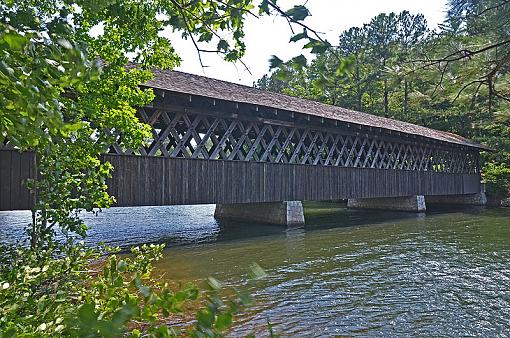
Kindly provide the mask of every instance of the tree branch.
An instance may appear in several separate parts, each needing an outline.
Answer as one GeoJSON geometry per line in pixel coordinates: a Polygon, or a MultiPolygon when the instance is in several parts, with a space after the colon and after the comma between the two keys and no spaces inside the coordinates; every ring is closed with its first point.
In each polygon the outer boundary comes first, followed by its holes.
{"type": "Polygon", "coordinates": [[[251,15],[256,18],[258,18],[260,17],[249,10],[241,8],[236,7],[229,4],[225,2],[220,0],[215,0],[218,2],[234,10],[238,10],[246,13],[251,15]]]}
{"type": "Polygon", "coordinates": [[[300,21],[295,20],[291,17],[277,5],[271,1],[267,1],[268,4],[279,13],[283,16],[289,21],[296,24],[313,33],[317,39],[323,43],[327,43],[320,35],[321,33],[311,28],[307,25],[300,21]]]}
{"type": "Polygon", "coordinates": [[[481,85],[487,82],[484,80],[480,79],[478,80],[474,80],[468,83],[461,88],[453,100],[452,103],[455,103],[456,101],[460,96],[463,91],[472,85],[478,83],[481,85]]]}
{"type": "Polygon", "coordinates": [[[203,63],[201,55],[201,51],[198,45],[193,36],[193,34],[187,20],[183,10],[183,8],[177,1],[173,0],[170,1],[177,7],[186,27],[186,30],[192,41],[193,45],[194,45],[198,55],[198,58],[202,68],[206,68],[205,67],[203,63]]]}
{"type": "MultiPolygon", "coordinates": [[[[180,13],[182,18],[186,25],[186,29],[194,45],[198,55],[199,61],[202,67],[203,68],[207,67],[202,63],[201,53],[219,53],[225,55],[228,53],[218,50],[206,50],[199,47],[188,24],[187,20],[185,16],[184,11],[185,11],[192,17],[196,20],[201,21],[204,26],[216,37],[221,40],[223,39],[211,26],[207,24],[198,17],[184,6],[180,4],[175,0],[170,0],[174,5],[178,7],[180,13]]],[[[251,75],[252,75],[250,70],[246,64],[240,59],[236,60],[242,64],[246,71],[251,75]]],[[[221,1],[217,1],[233,9],[240,10],[240,8],[237,8],[221,1]]],[[[253,15],[257,18],[259,17],[255,15],[248,10],[243,10],[253,15]]]]}
{"type": "Polygon", "coordinates": [[[510,0],[505,0],[498,4],[487,8],[478,13],[477,13],[472,16],[480,16],[484,14],[489,11],[497,9],[509,3],[510,3],[510,0]]]}
{"type": "Polygon", "coordinates": [[[428,63],[423,66],[424,67],[432,66],[439,63],[459,61],[466,58],[469,58],[475,55],[480,54],[489,50],[500,47],[505,45],[510,44],[510,39],[506,39],[497,43],[491,44],[484,47],[480,49],[473,51],[468,49],[464,49],[456,51],[442,58],[438,59],[418,59],[406,62],[407,63],[419,63],[424,62],[428,63]]]}
{"type": "Polygon", "coordinates": [[[436,85],[432,93],[432,96],[434,96],[438,88],[442,85],[444,78],[446,72],[448,68],[448,63],[443,66],[442,71],[441,68],[441,64],[439,64],[439,68],[441,71],[440,79],[436,85]]]}

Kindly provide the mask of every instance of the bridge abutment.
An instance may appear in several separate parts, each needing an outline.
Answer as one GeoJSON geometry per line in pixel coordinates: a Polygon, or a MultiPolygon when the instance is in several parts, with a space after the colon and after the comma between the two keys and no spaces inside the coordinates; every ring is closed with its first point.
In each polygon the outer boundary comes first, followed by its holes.
{"type": "Polygon", "coordinates": [[[284,201],[282,202],[254,203],[228,204],[217,204],[216,207],[214,217],[220,220],[252,221],[257,222],[290,226],[295,225],[303,225],[305,222],[303,208],[301,201],[284,201]]]}
{"type": "Polygon", "coordinates": [[[425,198],[423,195],[413,195],[415,196],[395,197],[372,198],[348,199],[347,207],[357,209],[375,209],[392,210],[399,211],[418,212],[422,212],[426,211],[426,207],[425,198]]]}

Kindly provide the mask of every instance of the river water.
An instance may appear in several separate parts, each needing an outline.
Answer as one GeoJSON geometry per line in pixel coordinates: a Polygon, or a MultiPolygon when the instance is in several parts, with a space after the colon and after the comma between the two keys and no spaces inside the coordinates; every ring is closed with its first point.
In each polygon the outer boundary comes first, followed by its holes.
{"type": "MultiPolygon", "coordinates": [[[[86,216],[92,228],[87,241],[92,244],[104,241],[110,244],[123,246],[149,242],[167,242],[169,247],[156,269],[171,281],[193,281],[199,283],[211,275],[228,285],[240,287],[253,295],[255,303],[239,316],[231,335],[236,336],[254,333],[258,336],[268,335],[267,322],[271,323],[275,332],[284,336],[380,336],[510,336],[510,209],[474,208],[430,210],[425,214],[417,214],[348,210],[333,204],[309,204],[306,209],[307,226],[299,228],[286,228],[261,224],[217,223],[212,217],[215,206],[174,207],[112,208],[95,217],[86,216]],[[256,262],[267,272],[267,277],[253,281],[249,281],[249,265],[256,262]]],[[[1,212],[0,217],[0,243],[11,243],[22,235],[22,226],[30,220],[27,212],[1,212]]]]}

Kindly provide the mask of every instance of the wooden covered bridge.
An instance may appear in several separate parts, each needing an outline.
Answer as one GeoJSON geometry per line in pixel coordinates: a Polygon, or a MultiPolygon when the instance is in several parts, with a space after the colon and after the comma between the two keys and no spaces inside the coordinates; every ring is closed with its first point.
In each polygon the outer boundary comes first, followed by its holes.
{"type": "MultiPolygon", "coordinates": [[[[351,199],[350,205],[361,207],[389,207],[422,210],[424,199],[446,197],[476,199],[481,190],[480,181],[479,152],[487,148],[456,135],[390,119],[213,79],[179,72],[157,70],[153,80],[144,85],[154,89],[157,98],[150,105],[139,109],[140,119],[152,126],[153,138],[141,149],[123,149],[116,142],[103,157],[115,167],[112,179],[108,183],[110,193],[116,197],[118,206],[167,205],[216,203],[218,217],[253,217],[259,220],[287,223],[300,223],[303,219],[300,201],[351,199]]],[[[29,209],[32,200],[23,183],[26,178],[35,176],[36,170],[33,155],[5,148],[0,153],[0,210],[29,209]]]]}

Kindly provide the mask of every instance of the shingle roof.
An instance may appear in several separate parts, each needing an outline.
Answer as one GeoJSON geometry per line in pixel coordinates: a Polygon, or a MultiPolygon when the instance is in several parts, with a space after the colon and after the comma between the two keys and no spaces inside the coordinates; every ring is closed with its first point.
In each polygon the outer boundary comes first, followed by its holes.
{"type": "Polygon", "coordinates": [[[155,79],[148,81],[145,85],[149,87],[176,92],[235,102],[251,104],[300,113],[349,123],[358,124],[410,134],[414,134],[433,139],[477,148],[489,150],[487,146],[482,145],[455,134],[436,130],[413,124],[330,105],[282,94],[224,81],[177,71],[163,70],[153,70],[155,79]]]}

